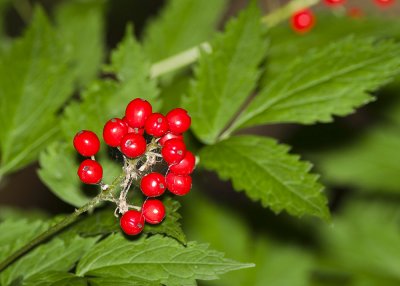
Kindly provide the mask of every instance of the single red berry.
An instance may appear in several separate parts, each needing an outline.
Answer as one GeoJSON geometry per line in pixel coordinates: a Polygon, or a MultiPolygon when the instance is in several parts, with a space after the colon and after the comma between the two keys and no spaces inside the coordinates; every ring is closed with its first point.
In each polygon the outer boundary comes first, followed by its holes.
{"type": "Polygon", "coordinates": [[[115,147],[119,146],[122,139],[128,132],[128,127],[126,123],[122,120],[118,118],[113,118],[106,123],[103,130],[103,138],[107,145],[112,146],[110,147],[115,147]]]}
{"type": "Polygon", "coordinates": [[[305,33],[311,30],[315,24],[315,19],[314,15],[312,11],[308,9],[304,9],[304,10],[299,11],[292,15],[291,20],[291,25],[293,30],[299,33],[305,33]]]}
{"type": "Polygon", "coordinates": [[[161,153],[164,159],[169,165],[178,163],[185,157],[186,151],[186,147],[184,142],[183,141],[176,138],[174,138],[165,142],[164,146],[162,148],[161,153]]]}
{"type": "Polygon", "coordinates": [[[132,134],[134,133],[127,133],[122,139],[120,145],[120,149],[122,153],[126,156],[130,158],[135,158],[140,156],[144,154],[146,150],[146,145],[147,147],[146,141],[142,135],[132,134]]]}
{"type": "Polygon", "coordinates": [[[170,132],[167,133],[160,138],[158,142],[162,147],[165,143],[165,142],[171,139],[175,138],[183,141],[184,139],[184,137],[183,136],[179,134],[179,135],[174,134],[170,132]]]}
{"type": "Polygon", "coordinates": [[[168,125],[167,118],[160,113],[152,113],[147,119],[145,123],[145,129],[146,133],[155,137],[160,137],[164,135],[168,130],[169,126],[168,125]]]}
{"type": "Polygon", "coordinates": [[[161,223],[165,216],[165,209],[164,205],[160,200],[154,199],[149,199],[144,202],[142,206],[142,211],[145,221],[151,224],[157,224],[161,223]]]}
{"type": "Polygon", "coordinates": [[[168,190],[174,194],[180,196],[186,195],[190,191],[192,184],[192,180],[191,176],[185,175],[178,175],[171,172],[167,174],[166,178],[166,182],[168,190]]]}
{"type": "Polygon", "coordinates": [[[97,136],[94,132],[86,130],[82,130],[77,133],[74,138],[73,142],[74,146],[77,151],[77,152],[83,156],[89,157],[94,155],[99,151],[100,147],[100,142],[97,136]]]}
{"type": "Polygon", "coordinates": [[[149,197],[154,197],[162,195],[165,191],[166,187],[165,177],[162,174],[155,172],[145,175],[142,179],[140,185],[141,191],[142,189],[143,194],[149,197]]]}
{"type": "Polygon", "coordinates": [[[123,231],[128,235],[136,235],[140,233],[143,229],[145,224],[144,216],[143,216],[142,212],[141,212],[134,210],[129,210],[123,214],[120,220],[120,225],[123,231]]]}
{"type": "Polygon", "coordinates": [[[195,157],[190,151],[186,151],[185,157],[178,163],[170,166],[170,171],[176,174],[181,175],[188,175],[192,173],[194,169],[195,165],[195,157]]]}
{"type": "Polygon", "coordinates": [[[171,110],[166,116],[169,126],[170,132],[176,134],[181,134],[187,131],[189,128],[191,124],[191,118],[186,110],[181,108],[176,108],[172,110],[171,110]]]}
{"type": "Polygon", "coordinates": [[[374,0],[375,4],[380,6],[382,7],[386,7],[391,5],[395,3],[395,0],[374,0]]]}
{"type": "Polygon", "coordinates": [[[343,0],[324,0],[324,3],[329,6],[337,6],[342,5],[347,1],[343,0]]]}
{"type": "Polygon", "coordinates": [[[103,170],[102,167],[97,161],[89,159],[85,159],[80,165],[77,173],[81,181],[86,184],[96,184],[100,182],[102,178],[103,174],[103,170]]]}
{"type": "Polygon", "coordinates": [[[145,124],[146,119],[152,114],[152,108],[151,104],[147,101],[139,98],[135,98],[137,99],[132,100],[127,106],[125,113],[126,120],[131,127],[136,128],[143,128],[145,124]]]}

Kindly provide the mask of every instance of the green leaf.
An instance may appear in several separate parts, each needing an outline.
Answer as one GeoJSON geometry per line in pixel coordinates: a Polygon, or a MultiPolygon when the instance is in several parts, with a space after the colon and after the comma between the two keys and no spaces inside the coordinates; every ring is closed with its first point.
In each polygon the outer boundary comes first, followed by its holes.
{"type": "Polygon", "coordinates": [[[84,286],[88,285],[86,279],[81,277],[76,276],[73,274],[65,272],[50,271],[46,271],[32,276],[28,279],[23,281],[22,285],[25,286],[72,286],[70,285],[79,286],[84,286]]]}
{"type": "Polygon", "coordinates": [[[226,0],[201,1],[191,0],[169,0],[166,7],[159,16],[150,22],[147,26],[144,36],[144,49],[146,53],[153,62],[163,59],[199,44],[207,39],[213,32],[227,2],[226,0]]]}
{"type": "Polygon", "coordinates": [[[157,235],[149,238],[142,237],[135,241],[129,241],[120,235],[112,235],[107,238],[98,244],[87,254],[82,258],[77,267],[77,274],[80,275],[104,277],[117,277],[121,279],[135,279],[168,285],[195,285],[197,279],[203,279],[205,280],[216,279],[218,275],[230,271],[253,266],[250,264],[243,264],[224,258],[221,253],[208,249],[207,245],[190,242],[185,247],[173,239],[157,235]]]}
{"type": "Polygon", "coordinates": [[[398,175],[400,172],[400,154],[394,150],[399,150],[400,146],[400,134],[398,126],[387,126],[381,125],[371,129],[354,143],[339,149],[329,152],[321,153],[316,155],[319,162],[318,167],[321,169],[324,179],[336,185],[350,185],[358,188],[363,191],[373,191],[383,193],[396,193],[400,194],[400,179],[398,175]]]}
{"type": "Polygon", "coordinates": [[[323,187],[317,182],[318,175],[308,173],[312,166],[307,162],[299,161],[299,156],[288,154],[289,146],[278,144],[273,139],[254,136],[236,136],[205,148],[200,152],[201,164],[206,168],[217,172],[222,179],[231,179],[236,191],[245,191],[247,196],[256,201],[260,201],[264,207],[270,207],[273,211],[278,212],[285,210],[291,215],[300,216],[307,214],[317,216],[326,219],[330,218],[326,198],[322,192],[323,187]]]}
{"type": "Polygon", "coordinates": [[[70,270],[79,258],[94,245],[98,238],[82,238],[78,236],[75,236],[69,239],[64,239],[55,238],[48,243],[41,245],[19,259],[0,274],[0,279],[1,285],[7,285],[16,279],[22,277],[26,279],[36,274],[46,271],[66,271],[70,270]]]}
{"type": "Polygon", "coordinates": [[[378,42],[371,39],[349,37],[345,39],[313,51],[302,57],[298,58],[263,89],[244,111],[230,129],[230,131],[241,128],[250,126],[280,122],[310,124],[317,122],[332,122],[332,115],[344,116],[353,112],[356,108],[369,102],[374,99],[368,92],[373,91],[390,81],[400,70],[400,58],[398,54],[399,46],[391,41],[382,41],[378,42]]]}
{"type": "Polygon", "coordinates": [[[156,282],[152,282],[135,278],[128,278],[130,279],[115,277],[103,277],[99,278],[91,278],[89,279],[90,283],[91,286],[113,286],[117,285],[132,286],[159,286],[160,284],[156,282]]]}
{"type": "Polygon", "coordinates": [[[198,138],[205,143],[214,143],[220,134],[235,114],[240,108],[255,86],[260,73],[258,67],[265,53],[266,47],[266,42],[263,38],[263,26],[259,23],[260,12],[254,4],[240,14],[238,18],[230,21],[227,25],[225,33],[217,35],[212,45],[212,54],[203,53],[195,70],[196,78],[188,97],[184,97],[183,104],[189,111],[192,118],[192,129],[198,138]]]}
{"type": "Polygon", "coordinates": [[[0,120],[1,124],[0,135],[0,152],[1,156],[0,171],[0,176],[9,173],[25,166],[36,159],[40,150],[48,143],[54,140],[57,136],[59,129],[57,122],[56,114],[62,106],[72,91],[73,74],[69,68],[67,55],[65,47],[60,43],[55,32],[50,25],[42,10],[37,9],[32,23],[23,38],[16,40],[9,49],[5,50],[0,56],[0,120]]]}
{"type": "Polygon", "coordinates": [[[84,85],[95,77],[98,72],[103,59],[104,49],[103,43],[104,23],[103,15],[104,11],[105,1],[97,1],[92,0],[88,1],[74,1],[64,2],[60,5],[56,7],[55,16],[58,28],[57,29],[61,37],[63,45],[67,47],[70,54],[76,75],[75,76],[80,85],[84,85]]]}

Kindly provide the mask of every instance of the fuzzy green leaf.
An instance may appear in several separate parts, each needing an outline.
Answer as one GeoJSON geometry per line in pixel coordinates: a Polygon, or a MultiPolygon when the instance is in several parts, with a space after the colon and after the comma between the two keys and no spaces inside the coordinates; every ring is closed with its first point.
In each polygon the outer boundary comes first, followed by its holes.
{"type": "Polygon", "coordinates": [[[282,122],[287,123],[291,122],[295,123],[310,124],[317,122],[331,122],[333,116],[344,116],[353,112],[356,108],[369,102],[374,99],[368,92],[373,91],[390,81],[400,70],[400,59],[398,55],[399,45],[391,41],[382,41],[378,42],[371,39],[349,37],[322,48],[317,49],[296,60],[263,89],[244,111],[230,129],[235,129],[257,125],[282,122]]]}
{"type": "Polygon", "coordinates": [[[72,64],[74,67],[76,75],[75,77],[80,85],[84,85],[95,77],[100,67],[104,54],[103,36],[104,30],[104,21],[103,17],[105,1],[97,1],[92,0],[88,1],[74,1],[64,2],[56,8],[55,15],[58,28],[57,29],[62,39],[62,43],[67,47],[72,59],[72,64]]]}
{"type": "Polygon", "coordinates": [[[253,266],[250,264],[243,264],[224,258],[223,254],[209,249],[207,245],[198,244],[194,242],[189,242],[186,247],[183,246],[175,240],[170,238],[157,235],[149,238],[142,237],[135,241],[126,240],[123,236],[115,234],[110,236],[98,244],[87,254],[82,258],[77,267],[77,274],[81,275],[103,277],[117,277],[121,279],[135,279],[168,285],[196,285],[196,279],[202,279],[207,280],[216,279],[218,275],[230,271],[253,266]]]}
{"type": "Polygon", "coordinates": [[[65,272],[50,271],[42,272],[32,276],[28,279],[23,281],[22,286],[72,286],[70,285],[79,286],[84,286],[88,285],[86,279],[81,277],[76,276],[73,274],[65,272]]]}
{"type": "Polygon", "coordinates": [[[236,191],[245,191],[247,196],[256,201],[260,201],[264,207],[270,207],[273,211],[278,212],[285,210],[291,215],[300,216],[307,214],[317,216],[326,219],[330,217],[326,198],[322,192],[323,187],[317,182],[318,175],[309,173],[312,166],[309,162],[299,161],[299,156],[288,154],[289,146],[278,144],[273,139],[254,136],[236,136],[205,148],[200,152],[201,164],[206,168],[217,172],[222,179],[231,179],[236,191]]]}
{"type": "Polygon", "coordinates": [[[146,53],[153,62],[158,61],[192,47],[208,39],[209,35],[213,32],[216,27],[218,21],[227,2],[226,0],[201,1],[193,0],[169,0],[167,5],[158,17],[149,23],[145,31],[144,42],[144,49],[146,53]]]}
{"type": "Polygon", "coordinates": [[[36,159],[40,150],[48,143],[55,139],[60,127],[57,123],[56,114],[72,91],[73,74],[69,69],[66,49],[60,42],[42,10],[37,9],[32,23],[24,36],[13,43],[10,48],[0,54],[0,120],[1,124],[0,133],[0,176],[23,167],[36,159]]]}
{"type": "Polygon", "coordinates": [[[183,98],[183,104],[189,111],[192,118],[192,129],[198,138],[205,143],[209,144],[215,142],[220,134],[250,94],[250,92],[254,89],[260,73],[258,67],[266,51],[266,42],[263,38],[263,26],[259,23],[260,12],[255,5],[250,5],[238,18],[230,21],[227,25],[225,33],[217,35],[212,45],[212,54],[203,53],[196,69],[196,79],[188,96],[183,98]]]}
{"type": "Polygon", "coordinates": [[[55,238],[48,243],[41,245],[18,260],[0,274],[0,279],[1,285],[7,285],[16,279],[22,277],[26,279],[36,274],[46,271],[68,271],[82,255],[91,247],[92,247],[97,240],[97,238],[82,238],[78,236],[71,237],[73,238],[62,240],[64,239],[55,238]]]}
{"type": "Polygon", "coordinates": [[[400,173],[400,154],[394,150],[400,150],[400,134],[398,126],[379,126],[371,130],[351,145],[329,152],[318,154],[317,157],[320,162],[318,165],[325,179],[330,182],[337,185],[349,185],[354,186],[364,191],[373,191],[383,193],[400,193],[400,178],[398,174],[400,173]]]}

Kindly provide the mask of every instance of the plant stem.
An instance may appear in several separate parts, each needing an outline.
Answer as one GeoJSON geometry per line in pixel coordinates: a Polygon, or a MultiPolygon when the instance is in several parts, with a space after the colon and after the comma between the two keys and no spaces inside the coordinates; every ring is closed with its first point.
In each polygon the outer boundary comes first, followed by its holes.
{"type": "MultiPolygon", "coordinates": [[[[199,58],[201,54],[201,51],[208,53],[212,53],[212,48],[209,42],[204,42],[199,45],[186,50],[173,56],[167,58],[161,61],[154,63],[150,68],[150,77],[155,78],[168,73],[190,65],[196,62],[199,58]]],[[[293,13],[301,9],[315,5],[320,1],[318,0],[295,0],[288,3],[288,4],[272,12],[261,18],[260,22],[265,24],[269,27],[272,27],[276,25],[290,17],[293,13]]]]}
{"type": "Polygon", "coordinates": [[[125,173],[121,173],[114,181],[106,190],[104,190],[85,205],[77,209],[73,213],[69,215],[59,222],[52,226],[44,232],[38,236],[33,239],[8,257],[0,263],[0,272],[6,268],[17,259],[21,256],[48,239],[55,234],[67,226],[76,221],[79,216],[84,213],[91,210],[96,207],[99,203],[103,201],[110,195],[114,194],[116,191],[118,186],[125,176],[125,173]]]}

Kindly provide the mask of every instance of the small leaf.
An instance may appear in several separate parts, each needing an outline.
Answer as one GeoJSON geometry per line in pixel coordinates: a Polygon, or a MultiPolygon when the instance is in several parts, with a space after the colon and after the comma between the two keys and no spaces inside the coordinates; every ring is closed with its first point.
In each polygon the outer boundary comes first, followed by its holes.
{"type": "Polygon", "coordinates": [[[208,249],[207,245],[198,244],[194,242],[189,242],[186,247],[183,246],[175,240],[170,238],[157,235],[149,238],[142,237],[135,241],[129,241],[120,235],[116,234],[110,236],[98,244],[87,254],[82,258],[77,267],[77,274],[80,275],[103,277],[109,278],[114,277],[121,279],[135,279],[168,285],[194,285],[197,279],[202,279],[206,280],[215,279],[221,274],[230,271],[253,266],[253,265],[240,263],[224,258],[221,253],[208,249]]]}
{"type": "Polygon", "coordinates": [[[206,147],[200,153],[201,163],[206,169],[216,171],[222,179],[231,179],[236,191],[245,191],[247,196],[256,201],[260,200],[264,207],[269,206],[273,211],[278,212],[285,210],[291,215],[300,216],[308,214],[326,219],[330,217],[326,198],[322,192],[323,187],[317,182],[318,176],[310,173],[311,163],[299,161],[299,155],[288,155],[289,146],[278,144],[272,139],[254,136],[236,136],[206,147]]]}
{"type": "Polygon", "coordinates": [[[227,2],[226,0],[201,1],[191,0],[169,0],[166,8],[162,11],[160,15],[149,23],[144,33],[144,49],[146,53],[153,62],[161,60],[168,57],[199,44],[208,39],[209,35],[213,32],[227,2]]]}
{"type": "Polygon", "coordinates": [[[258,67],[266,51],[266,42],[263,38],[263,28],[259,21],[260,12],[255,5],[250,5],[238,18],[230,21],[227,25],[225,33],[218,35],[212,45],[212,54],[203,53],[196,69],[196,80],[188,97],[184,97],[183,104],[188,110],[192,118],[192,129],[197,137],[205,143],[209,144],[215,142],[220,134],[250,94],[255,87],[259,74],[258,67]]]}
{"type": "Polygon", "coordinates": [[[65,272],[49,271],[45,271],[47,272],[42,272],[32,276],[28,279],[23,281],[22,286],[72,286],[70,285],[79,286],[84,286],[88,285],[86,279],[81,277],[76,276],[73,274],[65,272]]]}
{"type": "Polygon", "coordinates": [[[353,112],[356,108],[369,102],[374,99],[368,92],[373,91],[390,81],[400,70],[400,59],[398,55],[399,45],[391,41],[384,41],[378,42],[371,39],[348,37],[348,38],[315,50],[296,60],[283,72],[267,85],[249,105],[229,130],[258,125],[276,123],[280,122],[310,124],[317,122],[331,122],[334,115],[344,116],[353,112]]]}

